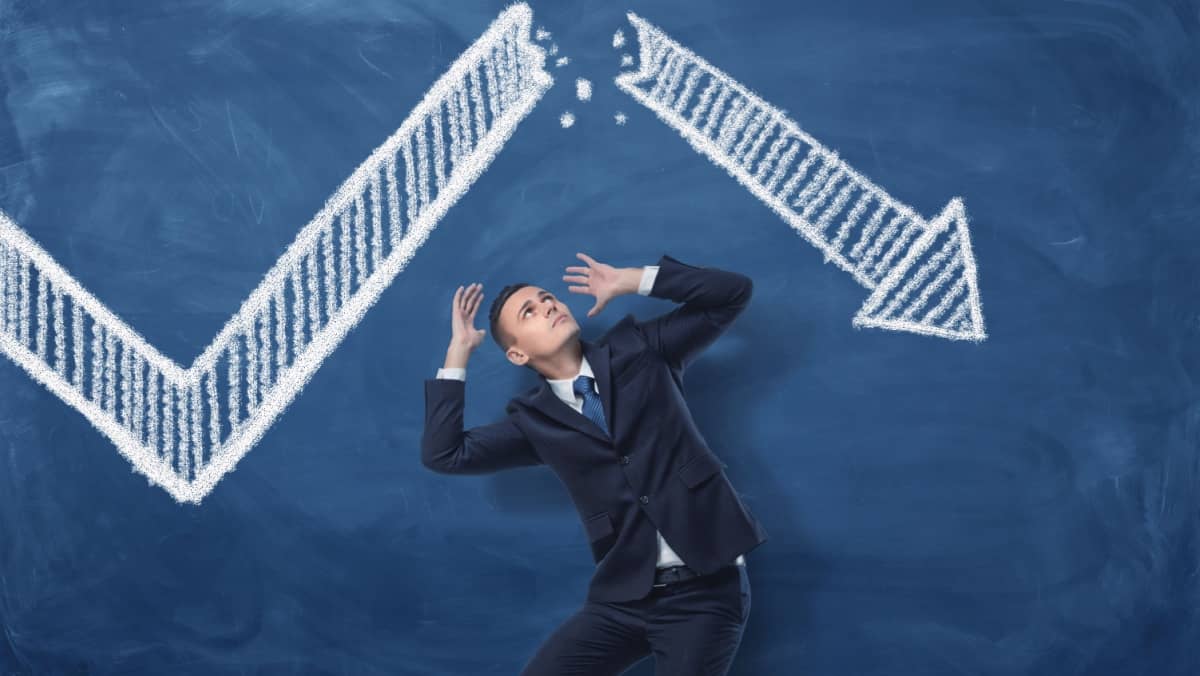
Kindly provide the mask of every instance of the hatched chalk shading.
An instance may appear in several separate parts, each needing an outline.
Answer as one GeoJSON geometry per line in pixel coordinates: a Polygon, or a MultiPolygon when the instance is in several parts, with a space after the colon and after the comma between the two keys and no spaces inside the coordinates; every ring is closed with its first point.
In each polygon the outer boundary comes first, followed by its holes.
{"type": "Polygon", "coordinates": [[[0,350],[99,429],[137,470],[180,502],[199,503],[260,438],[409,261],[447,211],[474,183],[553,82],[545,67],[546,53],[531,41],[531,10],[522,3],[506,9],[433,85],[392,136],[350,175],[302,230],[204,352],[186,369],[163,355],[103,305],[4,213],[0,212],[0,350]]]}
{"type": "Polygon", "coordinates": [[[850,167],[837,153],[821,145],[778,109],[634,13],[627,14],[639,42],[639,68],[616,76],[615,84],[681,134],[696,150],[724,169],[837,265],[872,293],[852,321],[855,326],[869,326],[958,340],[983,341],[986,335],[965,209],[960,199],[953,198],[938,217],[928,221],[850,167]]]}

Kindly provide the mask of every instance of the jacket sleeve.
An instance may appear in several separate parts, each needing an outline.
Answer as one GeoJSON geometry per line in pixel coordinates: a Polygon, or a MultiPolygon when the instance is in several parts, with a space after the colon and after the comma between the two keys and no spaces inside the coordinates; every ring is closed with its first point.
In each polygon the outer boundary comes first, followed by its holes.
{"type": "Polygon", "coordinates": [[[542,461],[514,420],[515,410],[511,403],[506,408],[507,417],[493,423],[464,430],[463,417],[465,398],[465,380],[437,378],[425,380],[425,419],[421,445],[421,461],[424,466],[438,473],[451,474],[480,474],[493,472],[508,468],[541,464],[542,461]]]}
{"type": "Polygon", "coordinates": [[[746,307],[752,297],[753,283],[749,277],[739,273],[712,268],[691,266],[664,254],[659,261],[657,274],[649,295],[674,301],[683,304],[664,314],[645,321],[637,321],[636,325],[651,346],[664,356],[671,365],[680,372],[727,329],[746,307]]]}

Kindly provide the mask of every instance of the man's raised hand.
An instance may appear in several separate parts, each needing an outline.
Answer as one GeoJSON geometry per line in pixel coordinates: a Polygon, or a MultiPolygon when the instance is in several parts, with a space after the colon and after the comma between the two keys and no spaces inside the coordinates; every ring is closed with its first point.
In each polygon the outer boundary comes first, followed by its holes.
{"type": "Polygon", "coordinates": [[[474,319],[483,295],[481,283],[475,283],[466,287],[460,286],[455,293],[452,306],[452,345],[470,351],[474,350],[482,341],[487,331],[474,328],[474,319]]]}
{"type": "Polygon", "coordinates": [[[597,261],[582,252],[575,255],[587,263],[587,267],[579,266],[567,266],[566,271],[575,275],[564,275],[562,280],[579,285],[567,287],[570,292],[592,295],[596,298],[596,304],[588,311],[587,316],[591,317],[603,310],[609,300],[619,295],[636,292],[640,278],[641,270],[637,268],[617,268],[597,261]]]}

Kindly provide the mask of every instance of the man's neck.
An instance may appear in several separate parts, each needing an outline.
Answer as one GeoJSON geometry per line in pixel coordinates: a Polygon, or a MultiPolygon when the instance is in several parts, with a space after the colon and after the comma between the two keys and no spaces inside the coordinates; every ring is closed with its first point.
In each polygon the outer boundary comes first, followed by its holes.
{"type": "Polygon", "coordinates": [[[582,366],[582,343],[578,340],[574,340],[566,345],[560,353],[551,356],[537,366],[538,372],[545,378],[549,380],[557,380],[573,378],[578,374],[582,366]]]}

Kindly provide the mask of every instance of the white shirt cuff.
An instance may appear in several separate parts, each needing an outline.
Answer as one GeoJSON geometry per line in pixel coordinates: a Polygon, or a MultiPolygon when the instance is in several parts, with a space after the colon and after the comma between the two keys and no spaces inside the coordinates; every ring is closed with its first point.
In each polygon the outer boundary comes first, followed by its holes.
{"type": "Polygon", "coordinates": [[[641,295],[649,295],[652,288],[658,272],[659,266],[648,265],[644,267],[642,276],[639,284],[638,293],[641,295]]]}
{"type": "Polygon", "coordinates": [[[464,368],[459,367],[455,368],[438,368],[436,376],[439,379],[455,379],[465,381],[466,369],[464,368]]]}

